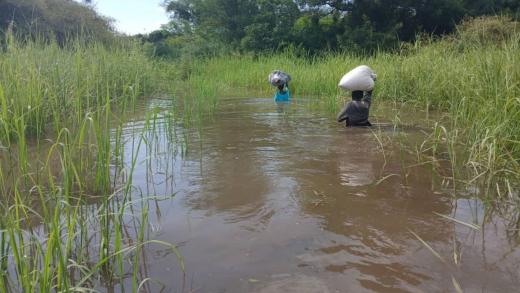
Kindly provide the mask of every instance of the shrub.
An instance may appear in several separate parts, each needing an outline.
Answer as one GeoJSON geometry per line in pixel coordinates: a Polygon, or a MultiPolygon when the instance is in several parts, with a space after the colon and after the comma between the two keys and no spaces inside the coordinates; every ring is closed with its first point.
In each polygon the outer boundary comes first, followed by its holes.
{"type": "Polygon", "coordinates": [[[479,45],[500,44],[511,39],[518,34],[517,33],[520,29],[520,23],[511,19],[510,17],[504,16],[480,16],[482,17],[470,18],[465,19],[461,24],[457,26],[457,32],[455,36],[457,40],[466,45],[479,45]]]}

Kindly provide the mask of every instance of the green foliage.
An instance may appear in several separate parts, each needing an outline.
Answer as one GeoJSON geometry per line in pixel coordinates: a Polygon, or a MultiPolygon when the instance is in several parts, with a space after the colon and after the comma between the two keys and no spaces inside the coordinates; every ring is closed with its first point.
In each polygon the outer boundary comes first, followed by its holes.
{"type": "Polygon", "coordinates": [[[343,35],[338,37],[340,46],[344,51],[359,52],[371,54],[379,50],[388,50],[396,48],[399,43],[397,32],[378,32],[374,30],[370,22],[366,22],[354,28],[347,27],[343,35]]]}
{"type": "Polygon", "coordinates": [[[81,35],[84,41],[89,39],[106,42],[113,40],[113,31],[110,20],[99,15],[89,6],[70,0],[2,0],[0,3],[0,33],[6,32],[9,27],[17,36],[31,36],[34,38],[43,38],[48,40],[52,39],[57,40],[59,44],[63,44],[69,39],[73,39],[81,35]]]}
{"type": "MultiPolygon", "coordinates": [[[[163,242],[146,239],[148,199],[144,197],[132,198],[132,173],[137,160],[132,157],[130,166],[122,164],[124,154],[121,126],[128,118],[128,114],[134,112],[137,99],[144,95],[150,95],[164,86],[161,79],[170,72],[159,63],[146,57],[138,43],[121,40],[109,47],[101,43],[72,40],[61,46],[55,41],[37,42],[25,39],[21,42],[8,33],[5,51],[0,51],[0,192],[2,196],[0,210],[0,292],[88,292],[100,287],[117,285],[120,291],[125,291],[125,278],[134,286],[134,291],[138,292],[137,286],[147,281],[147,276],[138,274],[139,267],[125,263],[142,263],[140,249],[148,243],[164,245],[176,252],[175,247],[163,242]],[[135,232],[128,233],[130,225],[135,232]]],[[[136,134],[137,153],[142,144],[148,143],[149,139],[136,134]]],[[[143,123],[144,131],[156,122],[152,116],[143,123]]]]}
{"type": "Polygon", "coordinates": [[[322,54],[333,51],[343,51],[372,54],[380,50],[396,50],[402,42],[415,42],[416,36],[422,34],[440,36],[452,33],[457,24],[467,15],[479,15],[502,12],[518,17],[520,5],[513,1],[503,1],[481,0],[477,1],[451,0],[426,1],[398,0],[339,1],[335,0],[278,0],[274,1],[258,0],[243,1],[239,4],[234,0],[166,0],[167,10],[172,14],[174,31],[186,35],[196,35],[208,42],[223,45],[230,51],[242,51],[263,53],[291,47],[300,48],[312,54],[322,54]]]}
{"type": "Polygon", "coordinates": [[[181,0],[175,1],[166,1],[166,9],[173,14],[174,22],[177,22],[177,26],[188,27],[193,27],[195,32],[204,38],[209,41],[218,41],[238,46],[240,41],[245,34],[245,27],[250,24],[255,11],[257,10],[255,1],[251,0],[242,1],[234,0],[195,0],[193,1],[181,0]],[[186,25],[185,21],[192,25],[186,25]]]}
{"type": "Polygon", "coordinates": [[[516,19],[520,19],[520,2],[515,0],[501,0],[497,1],[481,0],[463,0],[464,6],[467,10],[468,15],[472,17],[484,15],[494,15],[499,13],[503,13],[508,15],[516,19]]]}
{"type": "Polygon", "coordinates": [[[251,23],[245,29],[245,35],[241,40],[241,48],[250,51],[263,51],[276,50],[284,47],[292,41],[291,34],[291,27],[300,13],[296,4],[291,0],[276,0],[272,1],[266,0],[259,0],[257,3],[257,11],[251,23]]]}
{"type": "Polygon", "coordinates": [[[489,16],[487,17],[482,17],[466,19],[457,27],[457,34],[454,36],[460,45],[467,46],[489,44],[494,44],[499,45],[517,36],[520,31],[520,23],[511,19],[511,18],[504,16],[489,16]]]}
{"type": "Polygon", "coordinates": [[[180,59],[196,57],[212,57],[224,54],[230,52],[230,46],[220,42],[211,42],[205,39],[201,36],[197,34],[182,34],[178,35],[170,34],[163,39],[157,40],[153,42],[149,41],[149,38],[143,37],[145,52],[146,50],[148,56],[157,57],[163,59],[180,59]]]}
{"type": "Polygon", "coordinates": [[[73,122],[81,118],[83,114],[92,111],[105,103],[103,96],[109,94],[110,100],[130,94],[140,94],[147,90],[152,77],[152,63],[145,57],[140,48],[135,42],[122,42],[108,48],[99,43],[85,44],[78,40],[62,48],[56,42],[48,44],[29,42],[23,43],[10,36],[5,52],[0,54],[0,83],[5,99],[1,108],[5,116],[0,117],[0,141],[7,141],[19,132],[16,127],[16,122],[23,122],[25,134],[35,136],[43,136],[46,130],[52,129],[58,132],[65,122],[73,122]]]}
{"type": "Polygon", "coordinates": [[[322,17],[318,14],[304,14],[296,20],[293,26],[293,33],[295,37],[295,40],[299,40],[298,45],[313,53],[317,53],[321,50],[326,50],[330,51],[337,48],[337,40],[336,36],[340,29],[339,19],[337,15],[333,15],[322,17]]]}

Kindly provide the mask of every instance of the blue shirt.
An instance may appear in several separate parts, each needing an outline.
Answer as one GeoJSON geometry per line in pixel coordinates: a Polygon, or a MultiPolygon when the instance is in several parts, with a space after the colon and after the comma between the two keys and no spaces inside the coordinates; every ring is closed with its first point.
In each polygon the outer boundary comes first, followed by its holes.
{"type": "Polygon", "coordinates": [[[274,96],[274,101],[277,102],[288,102],[290,99],[290,93],[288,87],[283,94],[281,92],[277,90],[274,96]]]}

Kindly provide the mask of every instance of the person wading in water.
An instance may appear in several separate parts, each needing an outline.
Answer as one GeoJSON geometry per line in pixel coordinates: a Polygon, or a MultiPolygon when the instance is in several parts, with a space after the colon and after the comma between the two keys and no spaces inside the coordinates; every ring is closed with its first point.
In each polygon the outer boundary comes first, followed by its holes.
{"type": "Polygon", "coordinates": [[[368,120],[369,115],[369,111],[371,103],[372,94],[372,90],[366,92],[360,91],[352,91],[352,101],[348,102],[345,106],[340,112],[337,117],[337,121],[340,122],[345,121],[347,127],[352,126],[371,126],[371,124],[368,120]]]}
{"type": "Polygon", "coordinates": [[[276,70],[269,74],[269,75],[268,79],[271,84],[276,87],[277,87],[277,90],[275,94],[274,99],[276,102],[286,102],[290,100],[290,93],[288,84],[291,79],[290,75],[280,70],[276,70]]]}
{"type": "Polygon", "coordinates": [[[342,89],[351,91],[352,98],[339,113],[336,120],[339,122],[345,121],[347,127],[356,126],[372,126],[368,119],[369,117],[369,111],[371,104],[372,95],[377,76],[369,66],[361,65],[350,71],[342,77],[338,85],[342,89]]]}

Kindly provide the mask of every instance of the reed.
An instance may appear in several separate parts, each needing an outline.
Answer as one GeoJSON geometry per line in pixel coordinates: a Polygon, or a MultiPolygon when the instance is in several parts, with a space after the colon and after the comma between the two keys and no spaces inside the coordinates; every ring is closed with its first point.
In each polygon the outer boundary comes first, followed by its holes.
{"type": "MultiPolygon", "coordinates": [[[[120,128],[140,97],[150,95],[163,88],[164,72],[160,71],[161,65],[145,56],[139,44],[124,42],[108,47],[94,43],[87,44],[78,39],[62,48],[56,44],[33,41],[19,41],[9,35],[7,46],[0,56],[0,188],[2,198],[0,205],[0,292],[29,292],[88,291],[116,285],[123,290],[125,282],[132,284],[127,290],[137,292],[139,285],[148,280],[139,264],[143,247],[151,243],[167,246],[180,256],[173,245],[147,238],[148,201],[158,199],[146,194],[136,194],[132,189],[132,176],[137,157],[132,157],[130,165],[123,165],[124,154],[120,128]]],[[[148,116],[143,132],[150,132],[157,116],[148,116]]],[[[136,135],[137,148],[146,143],[143,136],[136,135]]]]}

